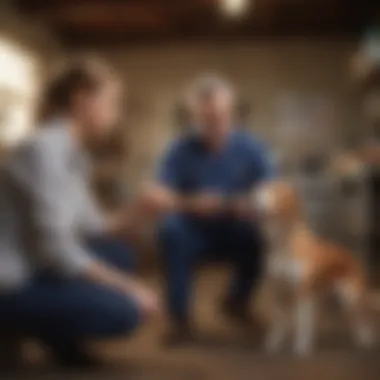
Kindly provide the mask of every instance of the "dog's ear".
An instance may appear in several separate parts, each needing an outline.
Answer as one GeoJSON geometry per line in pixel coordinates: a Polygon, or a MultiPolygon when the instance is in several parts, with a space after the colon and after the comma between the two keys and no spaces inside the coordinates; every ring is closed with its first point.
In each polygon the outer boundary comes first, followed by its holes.
{"type": "Polygon", "coordinates": [[[253,192],[252,199],[255,208],[260,212],[273,215],[282,219],[294,219],[299,217],[301,209],[300,208],[300,202],[297,193],[291,184],[285,181],[275,180],[276,181],[267,182],[262,184],[253,192]]]}

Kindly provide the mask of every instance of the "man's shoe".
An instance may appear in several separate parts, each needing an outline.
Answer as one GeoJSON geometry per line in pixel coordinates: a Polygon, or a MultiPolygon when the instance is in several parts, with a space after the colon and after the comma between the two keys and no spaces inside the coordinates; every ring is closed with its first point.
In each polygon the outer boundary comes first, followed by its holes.
{"type": "Polygon", "coordinates": [[[188,322],[181,322],[183,323],[178,323],[173,327],[169,331],[164,338],[164,342],[165,346],[171,347],[184,345],[192,343],[196,340],[195,337],[194,330],[188,322]]]}
{"type": "Polygon", "coordinates": [[[250,307],[249,302],[227,298],[222,303],[221,307],[221,311],[228,319],[237,324],[244,327],[260,328],[262,324],[260,320],[253,314],[250,307]]]}

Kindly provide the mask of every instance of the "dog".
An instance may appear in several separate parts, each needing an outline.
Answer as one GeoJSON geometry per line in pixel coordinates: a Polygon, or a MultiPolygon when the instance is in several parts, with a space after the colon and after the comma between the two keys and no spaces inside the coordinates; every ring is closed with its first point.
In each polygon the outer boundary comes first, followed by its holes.
{"type": "Polygon", "coordinates": [[[252,193],[252,201],[262,223],[263,229],[268,241],[269,251],[267,273],[266,279],[271,283],[271,298],[273,302],[269,332],[266,337],[265,346],[268,351],[273,352],[280,349],[286,338],[288,327],[288,313],[282,298],[282,293],[287,289],[295,299],[294,309],[295,313],[294,349],[297,354],[304,355],[311,353],[314,347],[315,321],[318,303],[318,298],[324,295],[325,291],[334,292],[339,296],[350,315],[352,322],[352,329],[356,342],[363,347],[370,347],[374,340],[374,332],[369,316],[370,309],[374,306],[369,290],[364,269],[351,252],[340,246],[317,236],[309,227],[303,213],[301,202],[294,188],[287,182],[278,180],[262,185],[252,193]]]}

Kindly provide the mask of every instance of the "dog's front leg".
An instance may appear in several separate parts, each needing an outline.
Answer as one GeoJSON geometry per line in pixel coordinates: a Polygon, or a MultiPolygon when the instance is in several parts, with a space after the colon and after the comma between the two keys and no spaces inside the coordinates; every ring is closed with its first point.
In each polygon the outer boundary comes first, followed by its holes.
{"type": "Polygon", "coordinates": [[[296,322],[294,348],[295,352],[299,355],[305,356],[311,353],[313,349],[315,328],[315,311],[316,305],[315,298],[311,295],[303,295],[298,298],[296,308],[296,322]]]}
{"type": "Polygon", "coordinates": [[[273,320],[269,331],[266,337],[265,343],[265,347],[266,351],[272,353],[278,351],[282,346],[284,342],[286,337],[287,327],[286,313],[284,309],[279,305],[278,305],[274,311],[273,320]]]}
{"type": "Polygon", "coordinates": [[[273,286],[270,299],[271,305],[270,314],[270,325],[269,330],[266,336],[265,343],[265,347],[266,351],[272,353],[278,351],[281,347],[285,341],[288,327],[288,317],[287,308],[282,296],[282,289],[278,283],[275,283],[273,286]]]}

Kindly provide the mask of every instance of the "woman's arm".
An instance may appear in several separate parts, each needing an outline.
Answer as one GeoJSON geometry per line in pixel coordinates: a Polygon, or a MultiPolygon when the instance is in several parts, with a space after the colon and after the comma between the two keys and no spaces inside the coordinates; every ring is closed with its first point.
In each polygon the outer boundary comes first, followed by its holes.
{"type": "Polygon", "coordinates": [[[26,254],[33,255],[31,261],[41,268],[49,268],[60,275],[70,277],[77,275],[90,265],[92,258],[85,248],[79,242],[75,233],[72,218],[73,205],[74,199],[71,199],[68,182],[72,180],[68,174],[65,165],[68,158],[47,141],[39,140],[32,140],[15,153],[8,166],[10,178],[23,203],[20,216],[29,235],[33,235],[33,240],[29,242],[32,246],[28,247],[26,254]]]}
{"type": "Polygon", "coordinates": [[[141,197],[140,196],[115,210],[110,212],[105,211],[100,208],[92,192],[89,187],[88,182],[82,182],[82,190],[84,195],[83,200],[83,206],[81,227],[85,234],[91,235],[104,234],[124,237],[136,233],[138,228],[142,225],[149,214],[141,201],[141,197]]]}
{"type": "Polygon", "coordinates": [[[71,212],[72,206],[69,191],[64,190],[68,188],[64,182],[70,180],[70,176],[65,176],[64,158],[59,156],[48,144],[38,141],[23,148],[9,167],[11,177],[25,200],[25,216],[31,229],[30,233],[34,234],[35,247],[31,248],[29,254],[33,254],[32,261],[42,268],[49,268],[53,271],[65,277],[81,277],[104,285],[129,294],[137,299],[144,308],[153,308],[155,297],[136,280],[118,271],[95,259],[81,243],[80,239],[77,238],[75,228],[72,224],[71,212]]]}
{"type": "Polygon", "coordinates": [[[150,315],[159,311],[159,303],[156,294],[147,287],[138,279],[131,275],[126,275],[122,272],[116,269],[112,268],[101,262],[93,260],[85,269],[81,275],[92,282],[98,283],[126,294],[135,299],[140,306],[143,312],[143,314],[150,315]]]}

